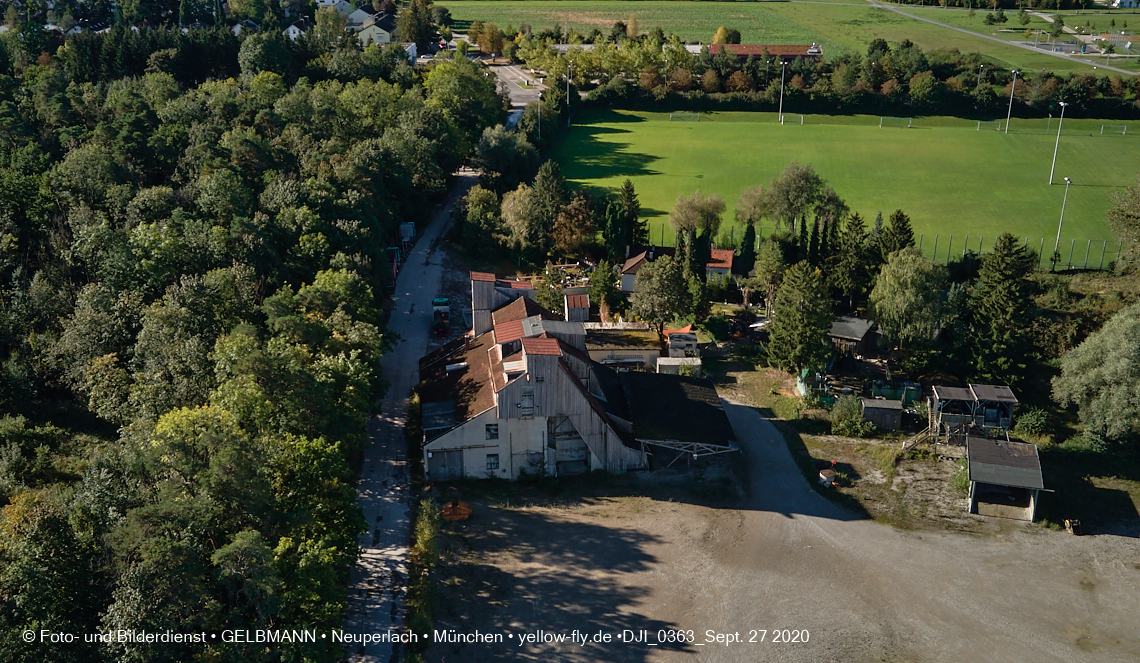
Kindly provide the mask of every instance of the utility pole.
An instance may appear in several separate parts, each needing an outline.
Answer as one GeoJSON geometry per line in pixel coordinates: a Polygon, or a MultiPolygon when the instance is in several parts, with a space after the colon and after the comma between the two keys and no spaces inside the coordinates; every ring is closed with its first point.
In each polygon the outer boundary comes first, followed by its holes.
{"type": "Polygon", "coordinates": [[[1063,124],[1063,120],[1065,109],[1068,104],[1065,102],[1060,102],[1061,111],[1057,136],[1050,175],[1049,184],[1052,185],[1055,168],[1056,159],[1059,146],[1059,141],[1063,124]]]}
{"type": "Polygon", "coordinates": [[[570,81],[573,63],[571,61],[568,66],[566,81],[567,125],[569,129],[571,121],[570,114],[570,81]]]}
{"type": "Polygon", "coordinates": [[[1011,93],[1009,105],[1009,109],[1007,113],[1007,121],[1005,129],[1005,133],[1008,134],[1009,125],[1012,111],[1012,107],[1018,72],[1017,70],[1012,70],[1013,78],[1011,89],[1011,93]]]}

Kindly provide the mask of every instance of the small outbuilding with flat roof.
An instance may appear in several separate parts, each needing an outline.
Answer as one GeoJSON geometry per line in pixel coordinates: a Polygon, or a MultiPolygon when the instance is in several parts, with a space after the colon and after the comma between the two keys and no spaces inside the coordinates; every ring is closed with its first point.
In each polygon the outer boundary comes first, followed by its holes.
{"type": "Polygon", "coordinates": [[[1044,488],[1039,455],[1036,445],[1025,443],[968,436],[966,443],[968,470],[970,484],[969,501],[969,513],[1030,521],[1034,520],[1039,494],[1044,488]]]}
{"type": "Polygon", "coordinates": [[[861,398],[861,409],[863,418],[878,428],[887,431],[894,431],[901,428],[902,422],[903,405],[901,400],[870,398],[861,398]]]}

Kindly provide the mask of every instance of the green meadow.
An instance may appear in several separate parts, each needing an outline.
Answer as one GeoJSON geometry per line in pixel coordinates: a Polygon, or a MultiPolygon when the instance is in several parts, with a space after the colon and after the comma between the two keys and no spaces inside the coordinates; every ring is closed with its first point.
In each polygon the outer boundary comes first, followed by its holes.
{"type": "MultiPolygon", "coordinates": [[[[911,216],[916,236],[921,234],[924,250],[932,254],[936,235],[942,260],[951,245],[960,253],[968,235],[970,249],[989,248],[997,235],[1006,231],[1027,239],[1035,249],[1045,237],[1046,253],[1051,251],[1061,211],[1065,176],[1072,178],[1062,234],[1062,252],[1066,258],[1076,239],[1075,260],[1080,264],[1089,240],[1112,240],[1105,218],[1111,189],[1135,184],[1140,168],[1140,123],[1066,118],[1060,144],[1054,186],[1048,183],[1058,121],[1014,119],[1009,134],[995,130],[992,124],[978,131],[976,121],[947,117],[915,118],[913,128],[880,128],[878,116],[812,116],[786,115],[782,126],[774,113],[702,113],[700,122],[670,121],[668,113],[592,110],[580,112],[555,155],[569,180],[597,191],[615,188],[627,177],[635,183],[655,243],[673,244],[667,217],[678,196],[697,190],[722,196],[728,205],[724,226],[741,235],[732,213],[743,188],[768,182],[792,161],[811,164],[852,208],[871,222],[880,210],[885,217],[899,207],[911,216]],[[1100,132],[1102,124],[1128,125],[1127,135],[1100,132]]],[[[1095,264],[1100,244],[1094,241],[1090,261],[1095,264]]]]}
{"type": "MultiPolygon", "coordinates": [[[[848,53],[864,53],[870,41],[878,37],[894,43],[908,38],[925,50],[952,49],[986,54],[994,66],[1030,70],[1048,69],[1059,72],[1092,72],[1092,66],[1008,45],[921,21],[861,2],[838,0],[834,2],[718,2],[591,0],[442,0],[439,4],[448,8],[457,22],[456,28],[461,31],[473,20],[489,21],[501,26],[530,24],[535,30],[566,24],[583,35],[596,28],[607,34],[614,22],[635,16],[642,32],[658,26],[691,42],[710,42],[718,27],[725,26],[741,30],[743,43],[799,44],[815,42],[823,45],[826,56],[848,53]]],[[[965,21],[964,15],[949,11],[925,16],[937,20],[944,15],[952,22],[965,21]]],[[[970,29],[981,31],[983,11],[970,29]]]]}

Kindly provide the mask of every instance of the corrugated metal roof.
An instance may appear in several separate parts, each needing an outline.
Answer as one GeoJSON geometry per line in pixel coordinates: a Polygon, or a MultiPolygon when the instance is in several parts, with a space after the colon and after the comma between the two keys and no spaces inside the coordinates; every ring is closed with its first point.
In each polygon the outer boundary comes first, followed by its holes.
{"type": "Polygon", "coordinates": [[[585,294],[566,295],[566,307],[571,308],[586,309],[590,308],[590,303],[589,296],[585,294]]]}
{"type": "Polygon", "coordinates": [[[1018,401],[1010,388],[1004,385],[984,385],[970,384],[969,389],[975,395],[975,400],[986,401],[1018,403],[1018,401]]]}
{"type": "Polygon", "coordinates": [[[1036,489],[1044,489],[1039,456],[1035,445],[1018,442],[969,437],[967,443],[968,472],[970,481],[1013,487],[1036,489]]]}

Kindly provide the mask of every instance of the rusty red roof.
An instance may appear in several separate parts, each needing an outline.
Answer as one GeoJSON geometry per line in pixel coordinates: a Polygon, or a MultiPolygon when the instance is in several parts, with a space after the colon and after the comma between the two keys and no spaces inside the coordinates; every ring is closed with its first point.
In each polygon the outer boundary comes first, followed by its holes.
{"type": "Polygon", "coordinates": [[[817,44],[805,45],[764,45],[742,44],[711,44],[709,48],[709,54],[715,55],[723,51],[742,57],[753,56],[762,56],[766,49],[769,55],[774,56],[817,57],[822,56],[822,50],[817,44]]]}
{"type": "Polygon", "coordinates": [[[526,290],[533,290],[533,287],[531,283],[527,281],[502,279],[496,282],[496,286],[513,289],[526,290]]]}
{"type": "Polygon", "coordinates": [[[527,354],[561,356],[562,352],[558,340],[553,338],[522,338],[522,344],[523,352],[527,354]]]}
{"type": "Polygon", "coordinates": [[[566,303],[568,308],[590,308],[589,296],[585,294],[577,294],[575,295],[568,295],[566,298],[566,303]]]}
{"type": "Polygon", "coordinates": [[[472,281],[492,282],[496,281],[496,277],[493,273],[481,272],[477,272],[473,271],[469,273],[472,281]]]}
{"type": "Polygon", "coordinates": [[[537,315],[541,316],[545,320],[561,320],[562,318],[554,314],[527,297],[521,297],[500,308],[492,313],[493,324],[497,326],[510,321],[520,320],[537,315]]]}
{"type": "Polygon", "coordinates": [[[708,268],[731,269],[734,255],[734,251],[727,249],[712,249],[710,252],[710,259],[707,265],[708,268]]]}
{"type": "Polygon", "coordinates": [[[511,320],[504,323],[496,325],[494,328],[495,340],[496,344],[502,344],[523,338],[524,334],[523,326],[521,320],[511,320]]]}

